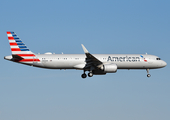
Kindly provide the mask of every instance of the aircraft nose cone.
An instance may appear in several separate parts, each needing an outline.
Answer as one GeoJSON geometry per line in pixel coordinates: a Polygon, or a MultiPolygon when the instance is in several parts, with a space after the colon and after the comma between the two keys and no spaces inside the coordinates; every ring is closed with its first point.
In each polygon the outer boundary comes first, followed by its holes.
{"type": "Polygon", "coordinates": [[[162,63],[163,68],[164,67],[168,64],[164,61],[162,63]]]}

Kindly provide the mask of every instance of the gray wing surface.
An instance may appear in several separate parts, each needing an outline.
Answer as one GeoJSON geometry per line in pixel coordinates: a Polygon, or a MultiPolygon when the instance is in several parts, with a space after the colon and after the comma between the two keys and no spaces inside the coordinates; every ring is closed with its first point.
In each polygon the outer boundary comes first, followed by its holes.
{"type": "Polygon", "coordinates": [[[86,56],[86,61],[85,59],[86,64],[84,68],[86,70],[90,70],[99,69],[100,67],[99,66],[103,64],[103,63],[94,56],[88,52],[88,51],[84,46],[82,43],[82,47],[86,56]]]}

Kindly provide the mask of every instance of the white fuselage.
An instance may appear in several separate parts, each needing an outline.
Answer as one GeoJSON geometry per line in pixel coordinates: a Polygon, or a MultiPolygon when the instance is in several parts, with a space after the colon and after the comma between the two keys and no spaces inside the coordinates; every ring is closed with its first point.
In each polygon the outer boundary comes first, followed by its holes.
{"type": "MultiPolygon", "coordinates": [[[[165,66],[166,66],[166,62],[165,62],[162,60],[157,60],[158,57],[153,55],[149,55],[141,54],[94,54],[95,57],[105,64],[109,64],[112,63],[116,64],[118,69],[152,69],[161,68],[165,66]],[[142,59],[141,55],[144,57],[142,59]]],[[[86,63],[85,58],[86,60],[86,55],[84,54],[36,54],[36,60],[37,58],[41,61],[40,62],[34,61],[36,62],[25,62],[22,64],[32,65],[32,66],[45,68],[52,69],[83,69],[86,63]]]]}
{"type": "Polygon", "coordinates": [[[88,51],[82,43],[81,45],[83,49],[84,53],[85,54],[54,54],[47,52],[49,53],[43,54],[35,54],[29,50],[27,46],[20,39],[15,32],[11,31],[7,31],[7,34],[12,54],[12,55],[3,57],[7,60],[8,60],[19,63],[36,67],[51,69],[79,69],[84,71],[83,75],[82,73],[82,78],[86,78],[87,76],[85,72],[89,70],[88,76],[91,77],[94,75],[103,75],[107,73],[113,73],[117,72],[117,69],[146,69],[147,71],[147,77],[150,77],[149,70],[149,69],[153,69],[165,67],[168,64],[156,56],[152,55],[142,54],[92,54],[88,52],[88,51]]]}

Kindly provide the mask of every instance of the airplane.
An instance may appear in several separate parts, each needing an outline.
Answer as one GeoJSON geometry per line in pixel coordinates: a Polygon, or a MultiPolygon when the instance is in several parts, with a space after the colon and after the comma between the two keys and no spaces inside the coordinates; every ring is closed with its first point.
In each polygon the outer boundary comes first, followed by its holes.
{"type": "Polygon", "coordinates": [[[82,78],[86,78],[87,76],[91,77],[94,75],[104,75],[107,73],[116,73],[118,69],[146,69],[147,73],[147,77],[150,77],[149,70],[152,69],[162,68],[166,66],[167,64],[166,62],[162,60],[158,57],[154,55],[144,54],[92,54],[88,52],[88,51],[83,44],[81,44],[85,54],[53,54],[49,52],[48,52],[44,54],[36,54],[30,51],[28,47],[22,42],[15,32],[13,32],[7,31],[7,34],[12,54],[13,55],[5,56],[4,59],[14,62],[36,67],[50,69],[73,69],[82,70],[84,71],[82,75],[81,76],[82,78]],[[88,74],[84,73],[88,70],[88,74]]]}

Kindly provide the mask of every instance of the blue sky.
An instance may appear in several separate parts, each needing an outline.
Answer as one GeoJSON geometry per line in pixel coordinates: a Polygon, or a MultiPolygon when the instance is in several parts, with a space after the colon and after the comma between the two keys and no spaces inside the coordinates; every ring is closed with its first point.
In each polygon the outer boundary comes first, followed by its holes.
{"type": "Polygon", "coordinates": [[[25,1],[19,0],[1,0],[0,5],[0,18],[1,48],[0,52],[1,56],[1,66],[0,70],[1,74],[0,81],[0,120],[50,120],[54,119],[65,120],[92,120],[96,119],[101,120],[126,120],[159,120],[170,119],[170,101],[169,103],[170,96],[169,65],[164,68],[150,71],[151,78],[147,79],[145,70],[119,70],[114,74],[108,74],[104,76],[95,76],[84,80],[80,77],[83,71],[73,70],[50,70],[31,67],[7,61],[2,58],[11,53],[6,34],[6,31],[15,31],[22,40],[29,48],[32,52],[39,53],[51,52],[58,53],[83,53],[81,46],[82,42],[92,54],[109,53],[119,54],[123,53],[134,54],[142,54],[146,53],[156,55],[163,59],[169,64],[170,24],[170,10],[169,6],[170,2],[167,0],[157,1],[159,0],[144,0],[140,1],[132,0],[127,1],[125,0],[120,1],[110,0],[74,0],[70,1],[66,0],[59,1],[59,0],[40,1],[36,0],[25,1]]]}

